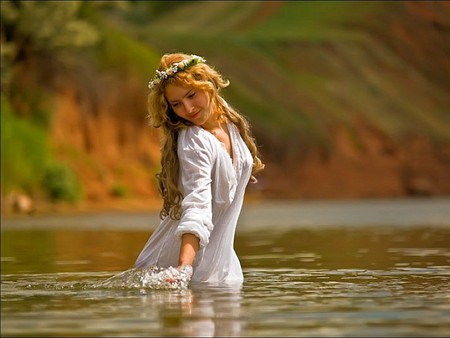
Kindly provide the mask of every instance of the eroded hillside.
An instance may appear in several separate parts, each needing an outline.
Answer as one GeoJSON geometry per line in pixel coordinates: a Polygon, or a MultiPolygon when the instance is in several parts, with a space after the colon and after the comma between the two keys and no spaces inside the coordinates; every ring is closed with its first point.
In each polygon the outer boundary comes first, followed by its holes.
{"type": "MultiPolygon", "coordinates": [[[[245,2],[192,2],[138,24],[125,19],[121,9],[103,13],[99,25],[103,38],[96,51],[81,54],[68,66],[62,67],[35,53],[25,63],[17,63],[14,69],[15,85],[24,92],[37,85],[45,89],[51,116],[48,131],[52,150],[56,157],[73,168],[83,185],[84,202],[121,205],[126,200],[138,200],[141,207],[157,199],[154,175],[159,169],[159,132],[149,127],[146,121],[146,82],[153,74],[160,54],[176,50],[203,55],[232,83],[223,93],[232,105],[249,117],[267,167],[258,185],[249,187],[249,198],[345,198],[449,195],[450,191],[450,133],[449,94],[450,5],[444,2],[349,3],[245,2]]],[[[12,107],[20,112],[20,92],[8,97],[12,107]]]]}

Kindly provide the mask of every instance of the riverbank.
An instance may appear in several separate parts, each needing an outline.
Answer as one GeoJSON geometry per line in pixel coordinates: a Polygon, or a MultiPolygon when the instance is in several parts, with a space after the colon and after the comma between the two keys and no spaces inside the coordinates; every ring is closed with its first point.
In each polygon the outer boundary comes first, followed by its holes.
{"type": "MultiPolygon", "coordinates": [[[[374,199],[356,200],[286,201],[253,201],[245,203],[239,220],[238,231],[242,231],[301,228],[312,229],[322,228],[398,227],[450,227],[450,197],[443,198],[374,199]]],[[[32,215],[2,215],[2,229],[42,229],[61,228],[92,229],[151,230],[155,229],[159,222],[159,209],[146,208],[136,209],[131,208],[126,209],[124,204],[123,208],[95,209],[82,210],[78,209],[66,210],[62,212],[44,213],[32,215]]]]}
{"type": "Polygon", "coordinates": [[[65,202],[54,203],[47,201],[33,201],[25,208],[21,208],[17,206],[17,202],[7,197],[2,200],[2,218],[6,217],[10,218],[52,215],[79,214],[105,212],[121,212],[125,211],[134,212],[159,212],[162,205],[162,200],[158,198],[149,198],[147,197],[139,199],[125,198],[121,199],[117,198],[105,199],[94,201],[83,201],[76,204],[65,202]]]}

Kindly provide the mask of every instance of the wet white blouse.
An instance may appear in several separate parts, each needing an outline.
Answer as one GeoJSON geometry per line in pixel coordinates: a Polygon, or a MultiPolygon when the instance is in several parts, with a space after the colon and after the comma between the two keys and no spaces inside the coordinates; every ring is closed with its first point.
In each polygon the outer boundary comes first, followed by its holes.
{"type": "Polygon", "coordinates": [[[223,143],[210,133],[199,126],[193,126],[180,132],[178,142],[178,155],[180,163],[180,175],[179,186],[184,198],[182,202],[182,215],[180,220],[173,220],[169,217],[164,218],[150,237],[139,256],[135,264],[135,268],[143,268],[155,265],[161,268],[178,265],[182,234],[187,233],[195,234],[200,239],[200,247],[193,264],[193,272],[191,281],[217,283],[234,283],[244,281],[241,266],[234,249],[234,239],[237,222],[240,214],[244,198],[245,189],[250,179],[253,162],[252,157],[237,128],[233,123],[229,123],[228,127],[231,139],[232,159],[229,155],[223,143]]]}

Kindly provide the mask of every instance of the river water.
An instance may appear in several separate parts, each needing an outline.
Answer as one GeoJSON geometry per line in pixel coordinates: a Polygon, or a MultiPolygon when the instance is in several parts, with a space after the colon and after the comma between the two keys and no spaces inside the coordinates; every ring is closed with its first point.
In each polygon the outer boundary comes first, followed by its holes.
{"type": "Polygon", "coordinates": [[[14,217],[2,219],[1,336],[308,336],[450,336],[450,198],[435,199],[322,202],[267,202],[245,206],[239,224],[235,246],[244,271],[245,281],[242,286],[190,285],[186,288],[171,290],[157,290],[150,288],[110,285],[104,283],[130,268],[158,221],[157,215],[150,213],[98,213],[94,214],[14,217]]]}

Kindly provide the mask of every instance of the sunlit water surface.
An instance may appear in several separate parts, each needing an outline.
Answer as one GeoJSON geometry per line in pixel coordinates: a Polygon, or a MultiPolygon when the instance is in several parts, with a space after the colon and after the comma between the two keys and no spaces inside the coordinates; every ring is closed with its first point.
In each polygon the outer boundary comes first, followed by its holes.
{"type": "Polygon", "coordinates": [[[381,205],[374,202],[338,204],[290,205],[265,205],[260,209],[248,209],[241,219],[235,245],[244,270],[245,280],[243,286],[191,284],[187,287],[165,290],[134,284],[107,283],[131,267],[154,226],[139,224],[156,221],[154,215],[111,214],[86,216],[7,219],[2,223],[2,336],[22,335],[33,336],[307,336],[450,336],[450,218],[447,199],[436,203],[422,202],[389,203],[381,205]],[[267,224],[270,214],[277,222],[267,224]]]}

